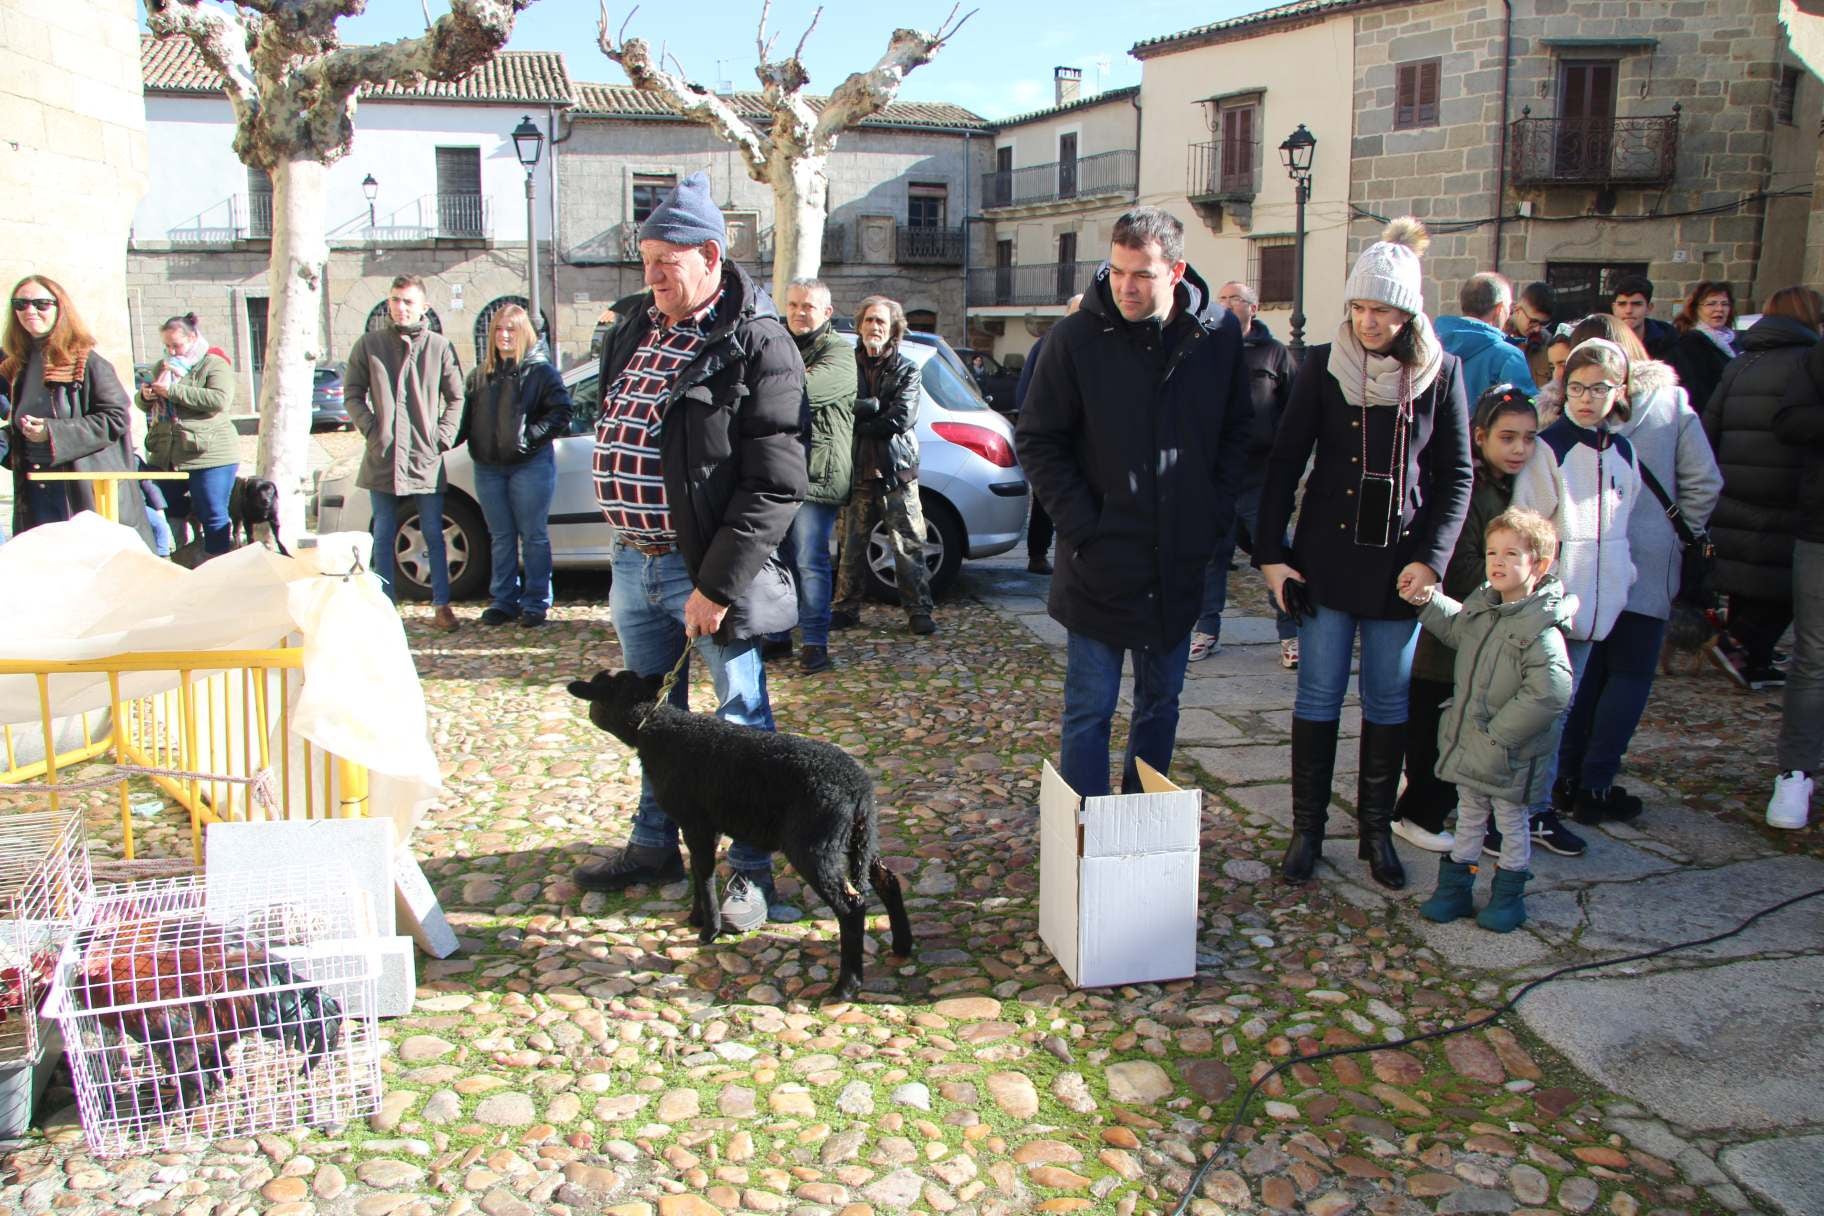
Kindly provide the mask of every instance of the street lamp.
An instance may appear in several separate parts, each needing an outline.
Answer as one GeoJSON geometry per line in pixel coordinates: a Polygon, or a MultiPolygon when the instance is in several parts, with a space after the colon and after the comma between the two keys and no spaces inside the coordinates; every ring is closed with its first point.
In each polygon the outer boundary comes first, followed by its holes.
{"type": "Polygon", "coordinates": [[[540,158],[544,136],[527,114],[512,133],[518,160],[526,170],[525,189],[529,284],[529,317],[535,334],[542,334],[534,212],[534,170],[540,158]]]}
{"type": "Polygon", "coordinates": [[[1305,254],[1305,210],[1310,197],[1315,138],[1301,122],[1295,131],[1279,145],[1282,162],[1295,186],[1296,215],[1294,300],[1288,348],[1295,360],[1302,358],[1305,347],[1303,338],[1305,321],[1303,297],[1305,254]]]}
{"type": "Polygon", "coordinates": [[[378,193],[379,185],[371,173],[364,177],[361,186],[363,192],[368,202],[369,212],[369,223],[370,237],[376,226],[375,201],[378,193]]]}

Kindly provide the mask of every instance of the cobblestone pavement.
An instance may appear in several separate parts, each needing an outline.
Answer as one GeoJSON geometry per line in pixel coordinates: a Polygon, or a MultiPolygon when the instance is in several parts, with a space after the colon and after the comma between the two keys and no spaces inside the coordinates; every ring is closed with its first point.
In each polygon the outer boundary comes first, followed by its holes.
{"type": "MultiPolygon", "coordinates": [[[[1606,873],[1634,878],[1744,862],[1815,865],[1816,832],[1778,839],[1754,829],[1778,706],[1723,693],[1708,676],[1667,680],[1636,766],[1662,791],[1637,836],[1674,825],[1655,862],[1604,870],[1652,852],[1606,832],[1581,873],[1542,863],[1536,924],[1505,953],[1473,930],[1423,933],[1408,903],[1363,888],[1347,842],[1333,843],[1322,884],[1291,890],[1272,876],[1282,846],[1290,691],[1253,578],[1239,576],[1225,652],[1192,668],[1177,778],[1205,789],[1199,970],[1195,980],[1073,993],[1037,938],[1037,770],[1056,745],[1062,667],[1038,580],[1003,562],[970,564],[932,639],[909,636],[898,611],[872,605],[861,629],[835,635],[836,670],[812,677],[780,664],[770,674],[780,727],[838,741],[877,776],[886,860],[906,881],[918,952],[901,966],[887,958],[884,916],[871,916],[864,999],[827,1009],[815,1001],[836,970],[836,924],[818,904],[807,919],[698,947],[682,882],[613,896],[580,893],[568,878],[575,863],[622,840],[637,777],[629,754],[588,725],[562,683],[618,661],[600,582],[568,579],[546,630],[481,630],[470,605],[456,635],[429,632],[425,608],[406,609],[449,790],[413,842],[463,942],[456,958],[421,961],[417,1010],[383,1026],[386,1095],[380,1113],[355,1125],[219,1142],[203,1153],[99,1162],[86,1155],[63,1078],[52,1085],[47,1126],[0,1154],[0,1211],[424,1215],[618,1214],[1167,1212],[1254,1078],[1294,1054],[1391,1040],[1461,1023],[1498,1004],[1512,979],[1653,937],[1662,926],[1597,912],[1606,873]],[[1724,744],[1699,751],[1695,738],[1712,720],[1728,727],[1724,744]]],[[[1603,1213],[1638,1216],[1780,1210],[1777,1192],[1752,1190],[1755,1122],[1727,1109],[1687,1123],[1660,1115],[1668,1095],[1626,1090],[1625,1037],[1571,1066],[1581,1014],[1570,1008],[1555,1025],[1519,1017],[1466,1036],[1293,1067],[1270,1082],[1189,1210],[1196,1213],[1603,1213]]],[[[1727,1088],[1694,1026],[1669,1063],[1691,1069],[1685,1090],[1727,1088]]],[[[1769,1063],[1816,1053],[1816,994],[1792,993],[1799,1040],[1769,1063]]],[[[170,815],[146,829],[147,853],[177,855],[188,835],[170,815]]],[[[1699,962],[1780,966],[1781,951],[1761,942],[1699,962]]],[[[1746,908],[1792,894],[1790,877],[1735,893],[1746,908]]],[[[101,840],[117,832],[99,800],[90,823],[101,840]]],[[[1409,852],[1415,887],[1429,888],[1430,866],[1409,852]]],[[[1824,1126],[1813,1112],[1786,1144],[1824,1126]]],[[[1665,883],[1658,899],[1701,898],[1665,883]]],[[[1692,1010],[1673,991],[1651,1001],[1692,1010]]],[[[1338,793],[1354,798],[1349,760],[1338,793]]]]}

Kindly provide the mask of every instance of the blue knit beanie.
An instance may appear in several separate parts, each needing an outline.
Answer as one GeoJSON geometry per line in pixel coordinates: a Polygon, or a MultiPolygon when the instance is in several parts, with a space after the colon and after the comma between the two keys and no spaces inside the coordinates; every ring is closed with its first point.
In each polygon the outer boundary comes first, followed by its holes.
{"type": "Polygon", "coordinates": [[[699,171],[681,180],[672,193],[661,202],[639,228],[638,240],[659,240],[678,245],[693,246],[714,240],[724,252],[728,248],[724,215],[712,200],[709,180],[706,173],[699,171]]]}

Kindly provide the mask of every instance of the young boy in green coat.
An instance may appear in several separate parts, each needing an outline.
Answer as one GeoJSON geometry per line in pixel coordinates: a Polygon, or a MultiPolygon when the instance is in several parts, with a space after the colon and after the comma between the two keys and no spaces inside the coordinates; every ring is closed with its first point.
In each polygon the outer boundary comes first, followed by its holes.
{"type": "Polygon", "coordinates": [[[1531,875],[1528,805],[1544,795],[1564,713],[1574,690],[1565,634],[1578,605],[1551,573],[1558,540],[1552,522],[1536,512],[1515,507],[1492,519],[1485,532],[1485,583],[1460,604],[1430,586],[1412,595],[1424,627],[1455,651],[1454,696],[1440,723],[1437,776],[1459,787],[1458,827],[1454,849],[1440,860],[1438,887],[1419,910],[1427,919],[1445,923],[1474,913],[1472,894],[1485,825],[1492,813],[1503,839],[1489,903],[1476,918],[1481,927],[1505,934],[1525,922],[1523,890],[1531,875]]]}

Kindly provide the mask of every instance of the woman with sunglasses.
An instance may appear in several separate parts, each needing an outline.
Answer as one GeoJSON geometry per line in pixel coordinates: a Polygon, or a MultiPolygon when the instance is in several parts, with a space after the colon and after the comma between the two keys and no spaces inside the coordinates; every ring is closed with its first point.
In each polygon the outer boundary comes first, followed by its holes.
{"type": "MultiPolygon", "coordinates": [[[[41,524],[65,521],[82,510],[94,510],[94,487],[85,481],[44,481],[28,476],[34,472],[127,472],[137,467],[131,448],[128,394],[110,363],[95,351],[96,341],[60,285],[44,276],[27,276],[12,289],[8,319],[0,346],[0,380],[12,403],[8,462],[14,478],[14,531],[21,532],[41,524]]],[[[117,495],[119,522],[137,530],[151,549],[152,538],[140,493],[117,495]]]]}

